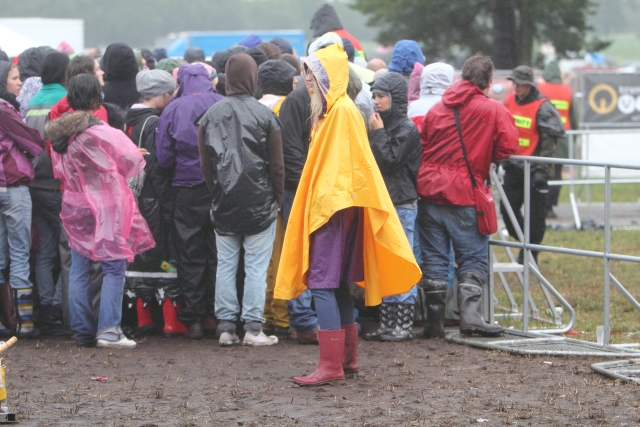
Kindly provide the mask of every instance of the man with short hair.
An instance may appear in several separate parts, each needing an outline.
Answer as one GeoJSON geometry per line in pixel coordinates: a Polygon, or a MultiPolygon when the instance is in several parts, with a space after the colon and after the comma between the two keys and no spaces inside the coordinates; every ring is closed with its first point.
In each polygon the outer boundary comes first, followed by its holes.
{"type": "Polygon", "coordinates": [[[445,300],[448,276],[450,241],[453,245],[459,282],[458,297],[460,312],[460,332],[466,334],[496,335],[501,332],[501,327],[486,322],[481,315],[481,287],[488,277],[488,237],[478,231],[474,192],[462,145],[466,147],[469,166],[478,185],[483,187],[489,175],[491,163],[506,159],[517,150],[517,132],[510,114],[504,107],[487,97],[493,74],[493,63],[489,57],[477,53],[466,61],[462,70],[462,80],[447,88],[441,100],[430,109],[424,118],[421,131],[422,157],[417,179],[417,192],[420,197],[418,219],[423,265],[423,277],[419,284],[426,292],[430,309],[434,313],[429,313],[428,336],[444,336],[445,300]],[[459,135],[455,117],[456,109],[459,116],[462,139],[459,135]]]}
{"type": "MultiPolygon", "coordinates": [[[[555,157],[557,139],[565,136],[565,132],[560,115],[549,99],[537,90],[533,70],[524,64],[515,68],[512,75],[507,78],[514,83],[514,90],[505,100],[504,105],[514,117],[518,133],[518,148],[515,154],[522,156],[555,157]]],[[[545,219],[547,210],[549,189],[547,181],[554,173],[553,165],[537,163],[531,163],[530,220],[530,243],[537,244],[541,243],[546,229],[545,219]]],[[[521,230],[524,226],[524,218],[520,211],[524,201],[524,163],[516,161],[507,161],[502,164],[505,171],[503,189],[521,230]]],[[[501,203],[501,213],[510,236],[519,239],[503,203],[501,203]]],[[[522,250],[518,256],[518,262],[523,263],[523,255],[522,250]]],[[[532,251],[536,263],[538,252],[532,251]]]]}

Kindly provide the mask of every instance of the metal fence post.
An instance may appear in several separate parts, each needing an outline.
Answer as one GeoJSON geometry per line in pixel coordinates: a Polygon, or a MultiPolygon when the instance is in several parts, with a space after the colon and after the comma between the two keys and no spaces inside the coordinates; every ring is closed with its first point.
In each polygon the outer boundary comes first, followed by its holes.
{"type": "Polygon", "coordinates": [[[610,244],[611,235],[610,218],[610,209],[611,187],[610,179],[611,177],[611,169],[609,166],[605,166],[605,192],[604,233],[604,312],[603,335],[603,345],[605,346],[609,344],[610,334],[610,261],[609,257],[611,249],[610,244]]]}
{"type": "Polygon", "coordinates": [[[529,290],[529,252],[528,247],[530,240],[530,216],[531,184],[530,176],[531,170],[531,164],[527,159],[524,162],[524,224],[523,257],[523,318],[523,323],[522,328],[523,332],[528,332],[529,308],[528,300],[529,290]]]}

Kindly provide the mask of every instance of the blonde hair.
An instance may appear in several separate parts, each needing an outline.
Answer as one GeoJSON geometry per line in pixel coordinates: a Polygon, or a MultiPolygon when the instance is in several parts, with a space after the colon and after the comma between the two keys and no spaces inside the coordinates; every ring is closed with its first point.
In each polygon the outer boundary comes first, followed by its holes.
{"type": "Polygon", "coordinates": [[[321,119],[324,114],[324,107],[321,93],[319,87],[315,78],[314,77],[312,84],[310,92],[310,111],[311,129],[316,130],[319,123],[321,119]]]}

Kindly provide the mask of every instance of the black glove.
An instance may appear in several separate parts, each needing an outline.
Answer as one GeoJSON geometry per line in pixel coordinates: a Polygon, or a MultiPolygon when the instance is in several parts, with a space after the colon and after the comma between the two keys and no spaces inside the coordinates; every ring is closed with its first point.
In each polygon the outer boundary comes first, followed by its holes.
{"type": "Polygon", "coordinates": [[[533,188],[538,191],[542,193],[549,191],[548,180],[548,174],[545,170],[537,169],[532,172],[531,179],[531,183],[533,188]]]}

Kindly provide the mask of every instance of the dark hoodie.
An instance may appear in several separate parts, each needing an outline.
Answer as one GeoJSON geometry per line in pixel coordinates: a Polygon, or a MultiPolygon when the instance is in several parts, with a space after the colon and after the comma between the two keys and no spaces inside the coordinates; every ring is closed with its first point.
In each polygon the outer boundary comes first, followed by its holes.
{"type": "Polygon", "coordinates": [[[277,217],[283,193],[284,173],[279,123],[274,113],[253,97],[256,85],[257,71],[254,60],[246,54],[237,54],[230,58],[227,65],[226,98],[209,109],[200,121],[200,149],[203,154],[202,167],[207,183],[213,194],[212,217],[218,235],[251,235],[266,230],[277,217]]]}
{"type": "Polygon", "coordinates": [[[335,10],[330,4],[324,4],[316,11],[312,18],[311,24],[311,28],[313,31],[313,38],[319,37],[328,32],[344,29],[335,10]]]}
{"type": "Polygon", "coordinates": [[[20,77],[23,82],[28,78],[41,76],[44,60],[49,53],[52,52],[51,48],[44,46],[26,49],[20,56],[18,63],[18,67],[20,71],[20,77]]]}
{"type": "Polygon", "coordinates": [[[390,108],[384,111],[378,111],[385,127],[371,132],[370,139],[371,148],[392,200],[395,206],[409,204],[417,201],[416,184],[416,178],[420,162],[421,145],[419,133],[415,125],[407,116],[407,84],[402,75],[398,73],[390,72],[378,78],[371,89],[373,93],[379,92],[390,96],[390,108]]]}
{"type": "Polygon", "coordinates": [[[43,63],[41,75],[41,81],[43,85],[54,84],[52,83],[64,84],[65,78],[65,73],[70,61],[68,56],[60,52],[53,52],[47,55],[43,63]]]}
{"type": "Polygon", "coordinates": [[[136,76],[138,72],[137,60],[133,51],[130,47],[125,44],[119,43],[114,43],[108,46],[102,59],[103,68],[105,72],[104,77],[105,84],[103,88],[104,98],[104,102],[111,103],[124,110],[128,108],[139,100],[142,96],[137,92],[136,81],[136,76]]]}
{"type": "Polygon", "coordinates": [[[262,90],[262,94],[268,94],[286,96],[293,90],[293,79],[296,73],[295,68],[283,60],[269,60],[259,66],[258,71],[258,82],[262,90]]]}

